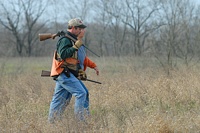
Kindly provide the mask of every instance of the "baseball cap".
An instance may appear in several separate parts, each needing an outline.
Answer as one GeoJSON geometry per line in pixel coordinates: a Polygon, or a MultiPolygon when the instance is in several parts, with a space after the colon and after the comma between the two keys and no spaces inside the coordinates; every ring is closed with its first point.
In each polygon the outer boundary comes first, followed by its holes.
{"type": "Polygon", "coordinates": [[[78,19],[79,18],[75,18],[70,20],[69,19],[68,26],[74,26],[82,28],[86,28],[87,26],[83,24],[82,20],[78,19]]]}

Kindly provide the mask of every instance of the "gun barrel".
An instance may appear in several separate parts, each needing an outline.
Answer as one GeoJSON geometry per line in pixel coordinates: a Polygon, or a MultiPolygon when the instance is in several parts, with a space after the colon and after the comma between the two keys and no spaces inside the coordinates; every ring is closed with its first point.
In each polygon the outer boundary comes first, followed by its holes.
{"type": "Polygon", "coordinates": [[[88,79],[85,80],[88,81],[99,84],[103,84],[100,82],[88,79]]]}

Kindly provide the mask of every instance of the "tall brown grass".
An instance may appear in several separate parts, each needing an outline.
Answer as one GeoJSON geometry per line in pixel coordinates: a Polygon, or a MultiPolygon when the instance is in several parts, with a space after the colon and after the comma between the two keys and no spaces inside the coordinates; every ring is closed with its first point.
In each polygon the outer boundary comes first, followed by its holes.
{"type": "Polygon", "coordinates": [[[182,67],[173,71],[169,77],[164,72],[154,60],[147,58],[140,59],[136,58],[111,57],[107,58],[92,58],[97,63],[100,70],[100,75],[96,76],[94,70],[87,69],[88,78],[102,82],[102,85],[84,81],[90,92],[90,103],[91,117],[87,120],[88,124],[77,123],[74,118],[73,110],[74,102],[74,97],[63,115],[63,120],[59,121],[54,124],[49,124],[47,120],[49,105],[52,97],[54,86],[54,81],[50,78],[40,77],[41,69],[50,70],[51,64],[51,58],[26,58],[0,59],[0,133],[74,133],[83,132],[88,133],[92,132],[97,133],[101,132],[104,133],[170,133],[193,133],[200,132],[200,71],[198,66],[189,69],[182,67]]]}

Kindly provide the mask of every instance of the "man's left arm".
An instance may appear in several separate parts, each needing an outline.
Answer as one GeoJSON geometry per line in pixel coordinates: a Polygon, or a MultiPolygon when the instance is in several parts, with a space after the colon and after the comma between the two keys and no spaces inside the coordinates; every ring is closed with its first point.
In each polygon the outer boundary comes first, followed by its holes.
{"type": "Polygon", "coordinates": [[[99,71],[97,65],[91,60],[86,56],[84,60],[84,72],[88,66],[89,67],[95,70],[97,75],[99,75],[99,71]]]}

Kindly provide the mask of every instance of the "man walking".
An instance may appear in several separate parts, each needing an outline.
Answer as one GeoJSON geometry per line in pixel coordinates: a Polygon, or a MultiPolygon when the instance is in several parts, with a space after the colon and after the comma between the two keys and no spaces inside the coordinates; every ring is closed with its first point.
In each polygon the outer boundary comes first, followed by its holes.
{"type": "Polygon", "coordinates": [[[71,99],[72,96],[75,96],[75,101],[74,112],[77,119],[84,122],[84,118],[85,114],[89,115],[89,94],[88,90],[82,82],[81,79],[85,79],[86,77],[85,71],[87,67],[89,67],[95,70],[97,75],[99,75],[99,71],[96,64],[92,61],[86,56],[85,48],[82,45],[82,39],[84,36],[86,25],[84,25],[82,21],[78,18],[74,18],[69,21],[68,24],[67,34],[77,40],[76,42],[65,36],[62,37],[58,40],[56,52],[55,50],[54,54],[51,72],[51,76],[54,77],[56,83],[53,97],[50,106],[49,112],[49,116],[48,120],[52,123],[56,119],[61,119],[61,115],[62,115],[66,107],[69,103],[71,99]]]}

